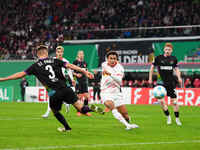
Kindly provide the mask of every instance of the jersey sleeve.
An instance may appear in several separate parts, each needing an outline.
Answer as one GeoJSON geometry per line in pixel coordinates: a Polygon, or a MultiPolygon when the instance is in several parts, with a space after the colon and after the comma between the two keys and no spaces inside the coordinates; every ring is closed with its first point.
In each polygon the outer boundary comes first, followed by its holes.
{"type": "Polygon", "coordinates": [[[85,68],[87,68],[88,67],[86,62],[84,61],[85,68]]]}
{"type": "Polygon", "coordinates": [[[72,62],[74,63],[72,64],[77,65],[77,61],[76,60],[72,62]]]}
{"type": "Polygon", "coordinates": [[[34,64],[32,65],[25,70],[23,71],[28,75],[34,75],[35,73],[34,64]]]}
{"type": "Polygon", "coordinates": [[[101,68],[102,66],[102,71],[106,70],[106,62],[105,62],[103,64],[102,62],[101,68]]]}
{"type": "MultiPolygon", "coordinates": [[[[68,68],[66,72],[67,74],[65,75],[69,75],[71,81],[75,80],[73,78],[73,71],[72,70],[68,68]]],[[[68,63],[70,62],[66,59],[63,59],[63,61],[68,63]]]]}
{"type": "Polygon", "coordinates": [[[65,61],[65,62],[58,59],[55,59],[56,62],[58,66],[66,68],[67,67],[65,67],[68,62],[65,61]]]}
{"type": "Polygon", "coordinates": [[[174,61],[173,68],[179,67],[178,66],[178,62],[176,57],[174,61]]]}
{"type": "Polygon", "coordinates": [[[152,64],[154,66],[158,66],[158,57],[155,57],[155,58],[152,64]]]}
{"type": "Polygon", "coordinates": [[[111,76],[113,79],[114,80],[120,85],[121,85],[124,74],[124,69],[120,64],[119,66],[119,70],[118,68],[117,72],[111,74],[111,76]]]}

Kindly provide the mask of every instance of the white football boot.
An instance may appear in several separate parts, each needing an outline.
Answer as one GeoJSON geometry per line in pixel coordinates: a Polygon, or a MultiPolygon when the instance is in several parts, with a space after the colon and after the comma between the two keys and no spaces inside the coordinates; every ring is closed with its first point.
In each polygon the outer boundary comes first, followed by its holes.
{"type": "Polygon", "coordinates": [[[171,125],[172,123],[171,117],[169,115],[167,118],[167,125],[171,125]]]}
{"type": "Polygon", "coordinates": [[[130,125],[125,128],[126,130],[130,130],[135,128],[139,128],[140,127],[136,124],[128,124],[130,125]]]}
{"type": "Polygon", "coordinates": [[[176,124],[179,126],[183,125],[182,124],[179,118],[176,118],[176,124]]]}

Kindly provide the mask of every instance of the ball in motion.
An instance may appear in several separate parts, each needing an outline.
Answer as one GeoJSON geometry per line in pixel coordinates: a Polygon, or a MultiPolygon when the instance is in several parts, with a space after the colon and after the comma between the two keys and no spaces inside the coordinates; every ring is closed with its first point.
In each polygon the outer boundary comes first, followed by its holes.
{"type": "Polygon", "coordinates": [[[167,93],[166,89],[164,89],[166,88],[160,85],[153,88],[153,96],[157,99],[161,99],[165,97],[167,93]]]}

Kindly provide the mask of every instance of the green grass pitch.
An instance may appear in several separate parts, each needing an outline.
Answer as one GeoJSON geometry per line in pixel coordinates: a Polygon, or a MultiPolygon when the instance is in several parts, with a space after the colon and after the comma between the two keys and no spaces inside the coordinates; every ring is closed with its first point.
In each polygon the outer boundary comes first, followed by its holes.
{"type": "Polygon", "coordinates": [[[173,125],[166,125],[166,119],[161,110],[159,105],[127,105],[129,113],[132,118],[132,122],[137,124],[141,127],[130,131],[126,131],[124,126],[113,117],[111,111],[102,116],[93,112],[91,117],[82,116],[77,118],[75,109],[71,107],[70,112],[66,113],[63,106],[62,112],[67,119],[72,128],[71,133],[61,133],[57,131],[57,128],[61,126],[59,122],[51,114],[49,118],[45,119],[41,118],[41,116],[46,110],[48,104],[40,103],[0,103],[0,150],[180,150],[200,150],[200,107],[188,107],[182,106],[180,109],[180,114],[183,125],[181,126],[177,126],[174,121],[174,116],[170,105],[170,111],[173,118],[173,125]]]}

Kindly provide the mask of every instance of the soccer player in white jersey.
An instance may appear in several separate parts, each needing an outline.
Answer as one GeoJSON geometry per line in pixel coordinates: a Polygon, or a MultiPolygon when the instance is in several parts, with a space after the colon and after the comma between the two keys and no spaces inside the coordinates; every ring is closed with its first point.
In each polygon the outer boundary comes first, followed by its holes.
{"type": "MultiPolygon", "coordinates": [[[[56,49],[56,57],[54,58],[59,59],[65,62],[70,62],[64,58],[63,59],[64,49],[62,46],[58,46],[56,49]]],[[[71,69],[67,69],[67,70],[64,68],[62,68],[62,73],[64,77],[67,77],[67,74],[72,82],[72,84],[74,87],[76,83],[74,79],[73,78],[73,74],[71,69]]],[[[43,118],[47,118],[49,115],[51,111],[51,109],[49,105],[49,104],[48,102],[48,107],[46,113],[43,115],[42,116],[43,118]]],[[[70,104],[64,103],[66,107],[66,112],[69,112],[70,104]]]]}
{"type": "Polygon", "coordinates": [[[122,80],[122,79],[124,75],[124,69],[120,63],[118,63],[118,56],[117,52],[113,51],[109,51],[106,56],[107,58],[107,60],[106,61],[102,63],[102,70],[101,89],[101,97],[105,106],[111,110],[114,117],[126,126],[126,130],[129,130],[133,128],[138,128],[139,126],[135,124],[130,124],[130,118],[129,116],[123,100],[123,96],[121,88],[122,80]]]}

